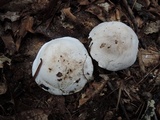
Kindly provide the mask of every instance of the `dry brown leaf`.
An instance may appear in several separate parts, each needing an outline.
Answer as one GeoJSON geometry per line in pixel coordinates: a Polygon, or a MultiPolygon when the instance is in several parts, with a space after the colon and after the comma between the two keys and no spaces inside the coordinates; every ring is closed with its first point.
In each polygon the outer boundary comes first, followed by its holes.
{"type": "Polygon", "coordinates": [[[106,17],[104,16],[106,16],[102,9],[102,8],[97,5],[91,5],[84,11],[86,11],[94,15],[102,21],[106,21],[106,17]]]}
{"type": "Polygon", "coordinates": [[[158,5],[159,8],[155,7],[157,8],[151,7],[150,7],[148,11],[152,13],[157,14],[159,16],[160,16],[160,7],[158,5]]]}
{"type": "Polygon", "coordinates": [[[45,9],[45,8],[49,6],[47,6],[50,2],[50,0],[36,0],[32,2],[34,3],[30,6],[32,6],[32,10],[37,11],[45,9]]]}
{"type": "Polygon", "coordinates": [[[124,16],[124,14],[122,12],[120,7],[117,7],[113,12],[112,10],[108,16],[108,20],[111,21],[120,21],[122,16],[124,16]]]}
{"type": "Polygon", "coordinates": [[[146,71],[145,66],[142,60],[142,53],[139,49],[138,56],[138,58],[140,69],[144,74],[146,71]]]}
{"type": "Polygon", "coordinates": [[[7,65],[11,65],[11,59],[3,55],[1,55],[0,58],[0,68],[3,68],[3,63],[6,62],[9,64],[7,65]]]}
{"type": "MultiPolygon", "coordinates": [[[[5,74],[1,69],[0,74],[0,95],[5,94],[7,92],[8,88],[7,80],[6,79],[5,74]]],[[[0,58],[0,68],[4,68],[3,67],[6,69],[4,64],[6,61],[6,64],[11,65],[11,59],[10,59],[7,57],[3,55],[1,55],[0,58]]]]}
{"type": "Polygon", "coordinates": [[[146,7],[146,8],[149,7],[150,3],[151,3],[150,0],[139,0],[138,3],[139,3],[146,7]]]}
{"type": "Polygon", "coordinates": [[[150,34],[159,32],[160,30],[160,20],[156,20],[158,21],[148,23],[145,27],[144,30],[145,35],[146,34],[150,34]]]}
{"type": "Polygon", "coordinates": [[[10,53],[8,54],[13,55],[16,51],[16,47],[13,39],[11,35],[9,34],[8,34],[1,36],[1,37],[4,43],[6,48],[7,48],[7,53],[10,53]]]}
{"type": "Polygon", "coordinates": [[[0,15],[0,20],[3,21],[6,19],[8,19],[12,21],[13,22],[19,19],[20,18],[19,13],[20,12],[13,12],[7,11],[9,12],[4,13],[6,14],[0,15]]]}
{"type": "Polygon", "coordinates": [[[21,43],[22,38],[24,38],[28,31],[29,32],[34,33],[34,30],[32,28],[34,22],[34,18],[30,16],[28,16],[24,18],[21,23],[19,32],[17,34],[16,46],[16,50],[18,51],[21,43]]]}
{"type": "Polygon", "coordinates": [[[145,2],[143,2],[145,7],[149,7],[150,3],[151,3],[150,0],[142,0],[145,2]]]}
{"type": "Polygon", "coordinates": [[[114,115],[113,111],[107,111],[105,114],[104,120],[112,120],[114,116],[114,115]]]}
{"type": "Polygon", "coordinates": [[[137,26],[138,28],[142,28],[142,27],[144,23],[144,22],[138,15],[136,18],[137,26]]]}
{"type": "Polygon", "coordinates": [[[121,14],[119,9],[116,9],[116,20],[120,21],[121,17],[121,14]]]}
{"type": "Polygon", "coordinates": [[[74,16],[71,12],[71,8],[69,7],[67,8],[63,8],[62,11],[63,14],[72,21],[76,22],[76,18],[77,20],[76,16],[74,16]]]}
{"type": "Polygon", "coordinates": [[[21,37],[24,37],[28,31],[29,32],[34,33],[33,29],[32,28],[34,22],[34,18],[30,16],[28,16],[24,18],[21,23],[19,34],[21,37]]]}
{"type": "Polygon", "coordinates": [[[110,13],[108,18],[110,22],[111,21],[116,21],[116,15],[113,11],[112,13],[110,13]]]}
{"type": "Polygon", "coordinates": [[[159,4],[159,0],[150,0],[152,5],[156,7],[160,7],[159,4]]]}
{"type": "Polygon", "coordinates": [[[100,77],[104,78],[99,82],[93,82],[86,91],[86,92],[81,95],[81,99],[80,97],[78,108],[79,107],[83,105],[92,98],[96,95],[101,92],[101,91],[104,87],[106,84],[108,80],[109,79],[107,75],[101,74],[100,77]]]}
{"type": "Polygon", "coordinates": [[[143,63],[145,67],[146,67],[152,66],[158,64],[160,57],[160,55],[158,51],[154,51],[150,49],[148,50],[140,49],[142,60],[143,63]]]}
{"type": "Polygon", "coordinates": [[[111,5],[107,2],[105,2],[103,3],[96,4],[101,7],[107,12],[109,12],[110,6],[111,5]]]}

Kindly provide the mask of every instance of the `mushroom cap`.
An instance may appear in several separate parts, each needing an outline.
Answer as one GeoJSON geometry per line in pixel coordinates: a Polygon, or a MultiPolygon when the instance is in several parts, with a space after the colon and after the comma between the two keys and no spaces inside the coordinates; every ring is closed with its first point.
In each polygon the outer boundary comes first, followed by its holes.
{"type": "Polygon", "coordinates": [[[97,61],[99,66],[102,68],[112,71],[116,71],[124,69],[130,67],[136,61],[138,49],[138,42],[139,44],[138,38],[134,31],[128,26],[125,24],[121,22],[115,21],[111,21],[113,22],[104,22],[98,25],[92,29],[89,35],[89,38],[93,39],[92,40],[89,47],[90,47],[90,53],[93,59],[97,61]]]}
{"type": "Polygon", "coordinates": [[[50,41],[44,44],[39,51],[33,63],[32,70],[32,77],[35,74],[39,65],[41,60],[39,59],[42,59],[42,64],[38,73],[38,74],[35,79],[36,83],[46,91],[47,91],[52,94],[59,95],[67,95],[72,94],[79,91],[84,87],[87,82],[93,78],[92,76],[93,72],[93,66],[92,61],[87,51],[84,46],[78,39],[70,37],[61,37],[63,38],[58,38],[50,41]]]}

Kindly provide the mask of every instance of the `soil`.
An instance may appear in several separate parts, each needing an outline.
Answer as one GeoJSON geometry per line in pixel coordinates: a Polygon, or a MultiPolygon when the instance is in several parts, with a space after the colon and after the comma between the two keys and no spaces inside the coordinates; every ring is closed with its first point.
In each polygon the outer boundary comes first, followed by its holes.
{"type": "Polygon", "coordinates": [[[1,0],[0,3],[0,120],[81,120],[156,120],[160,119],[160,47],[160,0],[146,0],[142,1],[138,0],[112,0],[73,0],[36,0],[32,1],[28,0],[1,0]],[[136,62],[130,67],[124,70],[114,72],[105,70],[99,67],[93,59],[94,69],[94,80],[88,83],[82,91],[71,95],[61,96],[53,95],[43,90],[36,84],[32,75],[32,64],[41,46],[45,43],[55,38],[66,36],[74,37],[80,40],[89,52],[90,39],[88,37],[89,33],[93,27],[104,21],[120,21],[131,27],[136,33],[139,39],[139,51],[136,62]]]}

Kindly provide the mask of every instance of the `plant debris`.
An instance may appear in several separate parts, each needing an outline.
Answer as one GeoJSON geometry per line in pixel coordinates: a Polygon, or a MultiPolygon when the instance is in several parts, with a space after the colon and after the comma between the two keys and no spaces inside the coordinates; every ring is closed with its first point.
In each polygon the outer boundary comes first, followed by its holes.
{"type": "Polygon", "coordinates": [[[115,0],[73,0],[75,1],[67,0],[0,0],[0,120],[28,120],[38,120],[98,120],[156,120],[160,119],[160,39],[160,4],[159,0],[121,0],[123,1],[115,0]],[[97,25],[104,21],[120,21],[131,27],[136,33],[140,42],[138,58],[132,66],[124,70],[113,72],[105,70],[99,67],[97,62],[93,60],[94,68],[94,80],[86,85],[82,91],[68,96],[58,96],[52,95],[42,90],[34,81],[31,73],[32,64],[41,46],[50,40],[60,37],[68,36],[77,38],[81,41],[89,52],[90,39],[88,39],[89,32],[97,25]]]}

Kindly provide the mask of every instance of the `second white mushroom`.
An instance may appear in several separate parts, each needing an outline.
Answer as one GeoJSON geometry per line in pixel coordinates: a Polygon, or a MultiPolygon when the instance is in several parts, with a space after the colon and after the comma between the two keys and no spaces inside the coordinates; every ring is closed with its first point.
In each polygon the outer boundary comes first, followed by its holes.
{"type": "Polygon", "coordinates": [[[98,25],[92,29],[89,35],[89,37],[92,40],[90,44],[90,53],[93,58],[94,59],[98,62],[99,66],[105,69],[112,71],[116,71],[124,69],[129,67],[134,64],[135,60],[136,61],[138,49],[138,43],[139,43],[137,35],[135,33],[130,27],[125,24],[121,22],[114,21],[112,22],[104,22],[98,25]]]}

